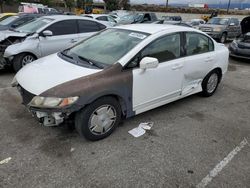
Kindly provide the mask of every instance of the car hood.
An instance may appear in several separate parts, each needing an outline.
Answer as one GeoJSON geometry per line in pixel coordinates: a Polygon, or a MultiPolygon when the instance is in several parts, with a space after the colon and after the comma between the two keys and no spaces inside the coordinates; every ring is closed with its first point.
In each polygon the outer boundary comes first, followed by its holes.
{"type": "Polygon", "coordinates": [[[14,31],[7,30],[5,31],[0,31],[0,42],[4,40],[9,37],[24,37],[28,35],[27,33],[16,32],[14,31]]]}
{"type": "Polygon", "coordinates": [[[26,90],[31,93],[35,95],[39,95],[44,92],[54,87],[64,83],[70,81],[83,77],[102,71],[99,69],[92,69],[79,66],[68,62],[60,58],[57,54],[54,54],[49,56],[42,58],[29,64],[24,67],[16,74],[15,78],[19,85],[26,90]]]}
{"type": "Polygon", "coordinates": [[[209,24],[203,24],[199,26],[201,27],[200,28],[208,27],[211,28],[225,28],[225,25],[221,25],[209,24]]]}

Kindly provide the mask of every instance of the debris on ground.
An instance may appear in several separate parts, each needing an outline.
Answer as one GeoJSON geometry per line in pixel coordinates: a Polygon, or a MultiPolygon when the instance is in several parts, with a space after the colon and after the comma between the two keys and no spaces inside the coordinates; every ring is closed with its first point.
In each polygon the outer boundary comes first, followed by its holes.
{"type": "Polygon", "coordinates": [[[140,123],[139,126],[127,132],[136,138],[141,136],[145,134],[147,132],[145,131],[151,130],[152,127],[154,123],[152,122],[147,122],[143,123],[140,123]]]}

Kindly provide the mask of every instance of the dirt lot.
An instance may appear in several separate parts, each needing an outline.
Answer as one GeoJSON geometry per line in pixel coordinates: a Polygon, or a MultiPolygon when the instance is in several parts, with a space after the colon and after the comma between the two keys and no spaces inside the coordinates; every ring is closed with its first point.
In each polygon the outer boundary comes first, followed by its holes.
{"type": "Polygon", "coordinates": [[[32,118],[30,113],[22,106],[17,90],[9,86],[14,74],[8,71],[0,72],[0,156],[0,187],[138,187],[197,187],[231,187],[249,187],[250,183],[250,76],[250,63],[230,59],[229,71],[215,95],[209,98],[203,98],[197,95],[184,99],[142,114],[126,121],[108,138],[97,142],[91,142],[79,137],[75,131],[70,131],[65,127],[50,128],[41,126],[32,118]],[[153,121],[154,125],[153,130],[138,138],[133,138],[127,131],[137,126],[140,122],[153,121]]]}

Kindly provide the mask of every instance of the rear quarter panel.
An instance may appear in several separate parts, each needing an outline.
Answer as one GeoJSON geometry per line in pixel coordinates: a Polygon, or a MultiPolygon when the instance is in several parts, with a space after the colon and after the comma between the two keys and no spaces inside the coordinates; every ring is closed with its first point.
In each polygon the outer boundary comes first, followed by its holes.
{"type": "Polygon", "coordinates": [[[215,43],[215,49],[216,57],[215,61],[214,68],[217,68],[218,67],[222,69],[222,73],[223,75],[227,72],[229,60],[229,51],[227,47],[223,44],[219,43],[215,43]]]}

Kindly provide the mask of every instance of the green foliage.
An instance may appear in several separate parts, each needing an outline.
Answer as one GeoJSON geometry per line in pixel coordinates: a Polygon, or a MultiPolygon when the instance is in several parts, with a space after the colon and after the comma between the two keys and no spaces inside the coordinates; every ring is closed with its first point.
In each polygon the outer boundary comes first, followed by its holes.
{"type": "Polygon", "coordinates": [[[107,4],[106,5],[107,10],[111,11],[119,9],[118,8],[118,1],[116,0],[105,0],[103,1],[107,4]]]}

